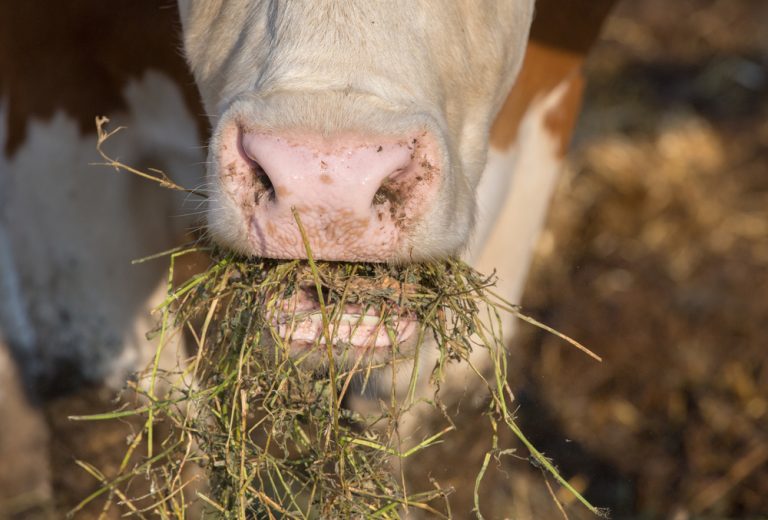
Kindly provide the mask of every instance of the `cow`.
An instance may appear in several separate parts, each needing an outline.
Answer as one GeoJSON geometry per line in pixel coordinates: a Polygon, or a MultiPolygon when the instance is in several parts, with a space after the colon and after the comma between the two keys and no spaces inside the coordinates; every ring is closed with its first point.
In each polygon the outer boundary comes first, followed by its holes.
{"type": "MultiPolygon", "coordinates": [[[[77,410],[61,396],[85,395],[107,409],[110,396],[155,350],[144,334],[154,326],[150,311],[164,295],[166,267],[160,262],[130,263],[134,259],[177,246],[202,219],[206,232],[216,243],[244,255],[302,259],[306,254],[292,216],[293,207],[302,215],[315,256],[319,259],[403,263],[461,255],[481,271],[498,273],[500,293],[517,302],[578,111],[582,87],[581,66],[614,0],[474,0],[403,2],[315,0],[179,0],[177,7],[146,0],[80,1],[72,3],[6,2],[0,5],[0,378],[0,411],[20,417],[14,428],[4,424],[0,433],[0,460],[29,453],[38,459],[69,460],[76,448],[60,440],[73,431],[63,418],[77,410]],[[130,129],[109,144],[111,154],[130,164],[155,167],[171,173],[178,184],[205,191],[210,196],[204,205],[136,178],[99,169],[93,121],[98,114],[130,129]]],[[[83,487],[40,464],[22,479],[0,473],[0,508],[35,494],[63,503],[67,490],[83,487]]]]}

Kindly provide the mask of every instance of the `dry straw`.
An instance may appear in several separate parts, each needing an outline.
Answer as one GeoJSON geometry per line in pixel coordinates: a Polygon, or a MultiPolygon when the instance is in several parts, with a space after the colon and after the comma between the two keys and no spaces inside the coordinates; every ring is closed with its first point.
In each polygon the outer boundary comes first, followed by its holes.
{"type": "MultiPolygon", "coordinates": [[[[74,419],[95,421],[141,417],[142,427],[130,441],[117,476],[108,479],[85,461],[79,464],[104,485],[71,511],[75,513],[100,496],[136,517],[188,518],[192,510],[211,518],[398,518],[407,510],[421,510],[429,517],[443,517],[435,501],[448,500],[449,490],[427,483],[422,490],[394,470],[398,462],[439,442],[455,428],[447,415],[445,429],[404,445],[397,431],[398,420],[419,402],[416,390],[419,370],[431,370],[429,381],[435,390],[428,402],[441,414],[438,389],[448,363],[465,363],[487,387],[490,396],[486,412],[493,437],[475,481],[475,514],[482,519],[479,489],[490,462],[512,452],[498,448],[499,429],[508,428],[519,438],[532,459],[596,515],[606,514],[590,504],[560,476],[555,466],[528,441],[515,422],[501,327],[503,313],[509,313],[553,333],[597,358],[576,342],[526,316],[493,292],[494,276],[484,276],[457,259],[402,266],[314,261],[298,213],[294,216],[304,239],[308,260],[283,261],[240,258],[211,248],[212,266],[177,286],[173,283],[175,262],[183,256],[206,248],[193,247],[169,252],[168,298],[156,309],[161,315],[155,361],[132,385],[142,404],[119,411],[74,419]],[[347,305],[375,310],[379,323],[395,346],[386,360],[361,353],[335,337],[347,305]],[[313,295],[322,329],[319,340],[300,353],[291,352],[284,337],[295,323],[277,322],[286,315],[284,304],[300,292],[313,295]],[[352,393],[365,392],[375,379],[394,370],[412,372],[406,392],[380,400],[375,412],[364,417],[344,405],[352,393]],[[185,331],[196,345],[196,354],[175,371],[161,370],[159,360],[171,337],[185,331]],[[399,349],[397,320],[404,315],[418,320],[416,347],[399,349]],[[487,349],[491,370],[481,371],[471,365],[468,354],[476,349],[487,349]],[[439,354],[433,367],[419,362],[421,348],[436,348],[439,354]],[[135,482],[149,479],[149,492],[134,496],[135,482]]],[[[101,144],[115,132],[106,133],[102,118],[97,121],[100,151],[108,165],[156,180],[168,188],[182,189],[161,172],[139,172],[106,156],[101,144]]]]}

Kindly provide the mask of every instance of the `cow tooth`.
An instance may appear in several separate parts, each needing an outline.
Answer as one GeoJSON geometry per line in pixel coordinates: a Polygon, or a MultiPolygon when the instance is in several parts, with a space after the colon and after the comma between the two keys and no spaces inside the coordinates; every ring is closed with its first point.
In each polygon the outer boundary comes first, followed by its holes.
{"type": "Polygon", "coordinates": [[[359,323],[362,325],[366,325],[375,326],[379,324],[380,320],[379,316],[371,315],[363,315],[361,320],[361,315],[350,315],[350,321],[355,324],[359,323]]]}
{"type": "MultiPolygon", "coordinates": [[[[331,318],[331,323],[335,323],[337,319],[339,324],[347,324],[353,326],[377,326],[381,321],[379,316],[364,315],[356,314],[350,314],[344,313],[338,318],[331,318]]],[[[322,313],[313,313],[308,315],[305,319],[309,320],[314,324],[318,324],[322,325],[322,313]]]]}

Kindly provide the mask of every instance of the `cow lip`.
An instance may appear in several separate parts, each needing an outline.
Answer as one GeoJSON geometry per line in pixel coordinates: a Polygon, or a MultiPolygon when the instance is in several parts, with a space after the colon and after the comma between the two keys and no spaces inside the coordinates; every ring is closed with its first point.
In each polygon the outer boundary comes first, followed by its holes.
{"type": "Polygon", "coordinates": [[[272,326],[283,343],[292,347],[302,347],[302,349],[327,345],[329,338],[336,347],[348,346],[360,350],[384,350],[401,345],[409,340],[417,329],[418,321],[414,316],[402,311],[392,301],[380,306],[364,306],[360,304],[325,304],[322,309],[314,290],[308,287],[301,287],[293,296],[281,299],[276,306],[269,319],[272,326]]]}
{"type": "Polygon", "coordinates": [[[406,315],[396,315],[385,318],[379,315],[354,312],[336,312],[331,308],[326,308],[327,331],[324,322],[323,314],[319,308],[313,311],[293,313],[280,311],[271,321],[279,336],[287,345],[303,347],[327,345],[328,335],[334,345],[346,345],[359,349],[384,349],[399,345],[409,340],[416,330],[417,320],[406,315]]]}

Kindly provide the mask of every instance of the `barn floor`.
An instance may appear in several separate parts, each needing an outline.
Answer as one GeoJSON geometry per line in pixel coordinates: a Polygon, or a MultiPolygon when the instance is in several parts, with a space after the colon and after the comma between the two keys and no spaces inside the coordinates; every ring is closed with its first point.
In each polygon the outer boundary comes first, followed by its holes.
{"type": "MultiPolygon", "coordinates": [[[[555,460],[563,473],[597,505],[610,508],[617,519],[768,519],[768,200],[768,3],[761,0],[647,0],[624,3],[606,28],[603,40],[589,62],[590,87],[568,167],[560,182],[523,303],[529,313],[584,342],[606,359],[599,365],[551,337],[524,326],[512,353],[513,379],[521,424],[536,445],[555,460]]],[[[502,448],[517,448],[516,455],[491,466],[482,495],[484,517],[542,520],[564,518],[552,502],[540,471],[527,462],[525,450],[511,438],[504,438],[502,448]]],[[[484,430],[486,420],[476,420],[479,408],[465,402],[458,422],[465,425],[450,442],[428,450],[412,471],[456,488],[451,507],[456,518],[470,517],[474,477],[482,459],[484,430]]],[[[553,486],[570,518],[591,518],[583,509],[553,486]]],[[[90,479],[86,475],[56,485],[82,494],[90,479]]],[[[110,433],[98,441],[112,446],[124,443],[122,433],[110,433]]],[[[0,473],[17,471],[9,464],[0,462],[0,473]]],[[[82,433],[72,426],[73,439],[82,433]]],[[[73,504],[79,497],[64,497],[73,504]]]]}

